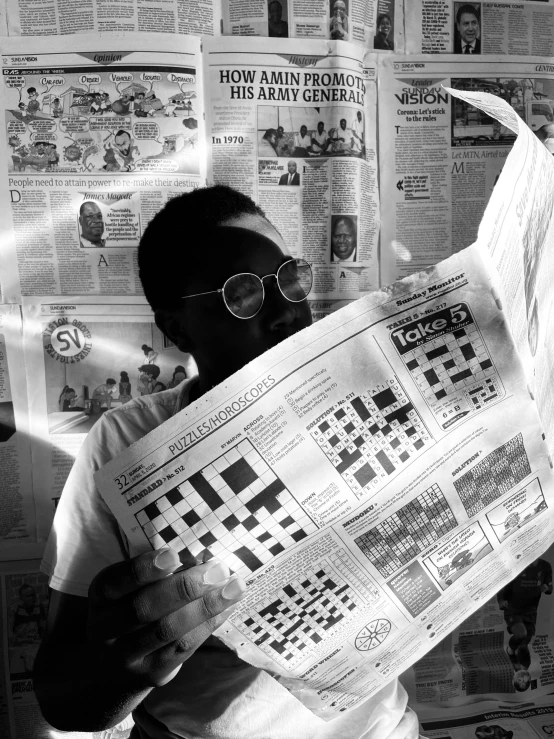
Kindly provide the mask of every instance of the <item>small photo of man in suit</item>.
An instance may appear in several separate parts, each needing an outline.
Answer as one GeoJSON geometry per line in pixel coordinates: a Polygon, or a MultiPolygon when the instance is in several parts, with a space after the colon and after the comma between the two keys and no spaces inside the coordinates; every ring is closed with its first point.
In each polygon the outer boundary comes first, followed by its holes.
{"type": "Polygon", "coordinates": [[[481,54],[481,48],[480,3],[459,3],[456,11],[454,35],[454,53],[459,54],[481,54]]]}
{"type": "Polygon", "coordinates": [[[288,174],[283,174],[280,178],[279,185],[292,186],[300,186],[300,176],[297,170],[297,166],[296,161],[290,160],[287,166],[288,170],[288,174]]]}

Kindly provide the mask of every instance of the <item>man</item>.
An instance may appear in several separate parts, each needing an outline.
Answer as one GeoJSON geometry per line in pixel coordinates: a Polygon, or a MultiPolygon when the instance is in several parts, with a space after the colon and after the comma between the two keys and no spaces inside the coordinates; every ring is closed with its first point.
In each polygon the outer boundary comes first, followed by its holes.
{"type": "Polygon", "coordinates": [[[340,216],[333,224],[331,238],[331,261],[336,262],[355,262],[357,254],[356,243],[356,229],[353,219],[347,216],[340,216]]]}
{"type": "Polygon", "coordinates": [[[418,733],[414,714],[405,710],[407,695],[395,680],[359,707],[328,723],[316,717],[265,672],[245,663],[210,634],[228,618],[229,608],[243,597],[246,584],[216,559],[183,570],[178,555],[169,548],[138,555],[128,544],[94,484],[93,472],[256,357],[312,323],[307,301],[290,302],[278,287],[276,273],[291,259],[278,232],[248,197],[224,186],[194,190],[171,200],[146,228],[139,247],[139,275],[159,328],[181,351],[193,354],[199,373],[174,389],[136,399],[105,415],[89,432],[62,494],[43,566],[53,576],[48,628],[35,666],[34,685],[46,721],[60,729],[97,731],[116,724],[134,710],[136,739],[214,739],[416,739],[418,733]],[[265,277],[258,311],[247,320],[229,309],[220,290],[230,277],[247,273],[265,277]],[[184,236],[182,223],[190,224],[184,236]]]}
{"type": "Polygon", "coordinates": [[[116,132],[114,140],[114,149],[120,157],[125,170],[130,171],[134,162],[133,154],[136,153],[138,156],[139,152],[137,145],[133,145],[133,141],[130,133],[123,129],[116,132]]]}
{"type": "Polygon", "coordinates": [[[330,20],[330,37],[334,40],[349,40],[348,29],[348,19],[346,5],[343,0],[336,0],[333,6],[332,16],[330,20]]]}
{"type": "Polygon", "coordinates": [[[455,34],[454,49],[454,53],[459,54],[481,54],[480,27],[480,17],[479,12],[476,7],[470,4],[463,4],[458,10],[456,16],[456,24],[457,34],[455,34]]]}
{"type": "Polygon", "coordinates": [[[92,201],[86,201],[81,204],[79,212],[80,236],[80,244],[81,248],[101,248],[105,247],[105,239],[101,238],[104,232],[104,225],[103,216],[100,208],[96,202],[92,201]]]}
{"type": "Polygon", "coordinates": [[[344,118],[340,120],[338,128],[333,130],[333,136],[330,135],[332,151],[338,153],[347,152],[352,149],[352,143],[353,135],[351,130],[347,126],[347,122],[344,118]]]}
{"type": "Polygon", "coordinates": [[[364,142],[364,133],[363,120],[361,111],[357,111],[356,116],[352,124],[352,146],[353,152],[358,154],[363,152],[364,142]]]}
{"type": "Polygon", "coordinates": [[[298,186],[300,185],[300,176],[297,171],[297,166],[296,161],[289,161],[287,166],[288,170],[288,174],[283,174],[280,178],[279,185],[298,186]]]}
{"type": "Polygon", "coordinates": [[[297,157],[306,157],[309,155],[308,153],[311,146],[311,137],[308,133],[307,126],[305,125],[301,125],[299,133],[294,135],[294,150],[293,155],[297,157]]]}
{"type": "Polygon", "coordinates": [[[288,23],[282,20],[282,13],[283,11],[281,3],[277,0],[272,0],[268,6],[268,37],[284,38],[288,38],[288,23]]]}
{"type": "Polygon", "coordinates": [[[317,131],[313,133],[311,141],[311,146],[312,152],[317,154],[321,154],[325,153],[329,144],[329,136],[327,131],[325,130],[323,121],[319,121],[317,125],[317,131]]]}
{"type": "Polygon", "coordinates": [[[277,156],[277,151],[276,149],[278,140],[277,131],[273,128],[268,128],[265,132],[258,144],[258,156],[262,158],[273,157],[277,156]]]}
{"type": "Polygon", "coordinates": [[[28,114],[33,115],[37,114],[40,110],[40,104],[38,100],[38,93],[35,87],[31,87],[27,89],[29,101],[27,107],[28,114]]]}
{"type": "Polygon", "coordinates": [[[537,559],[497,594],[498,607],[502,610],[510,638],[507,649],[508,656],[514,667],[514,687],[519,691],[526,690],[529,686],[531,678],[528,671],[531,661],[531,656],[528,646],[535,634],[538,607],[542,594],[550,595],[553,590],[552,568],[549,562],[543,559],[537,559]]]}

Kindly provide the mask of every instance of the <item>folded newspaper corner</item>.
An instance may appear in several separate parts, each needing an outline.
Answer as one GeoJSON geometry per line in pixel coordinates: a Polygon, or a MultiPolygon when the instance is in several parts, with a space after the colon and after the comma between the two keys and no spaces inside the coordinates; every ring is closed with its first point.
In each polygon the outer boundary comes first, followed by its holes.
{"type": "MultiPolygon", "coordinates": [[[[248,581],[247,595],[216,635],[245,660],[268,671],[310,709],[327,721],[357,706],[414,663],[544,551],[553,540],[553,474],[537,403],[529,390],[529,355],[522,358],[514,326],[517,300],[525,301],[522,289],[507,297],[505,276],[497,270],[480,234],[478,242],[447,260],[346,306],[267,352],[140,441],[96,474],[98,487],[128,538],[131,556],[167,544],[185,555],[218,557],[248,581]]],[[[525,185],[532,189],[538,165],[551,168],[534,136],[523,127],[500,177],[501,197],[494,194],[481,226],[490,243],[508,217],[497,218],[522,184],[521,172],[534,165],[525,185]],[[535,160],[527,163],[520,147],[532,148],[535,160]]],[[[465,99],[488,108],[517,127],[513,111],[496,97],[463,93],[465,99]]],[[[516,229],[511,228],[511,264],[518,263],[516,229]]],[[[533,207],[518,211],[519,224],[533,218],[533,207]]]]}

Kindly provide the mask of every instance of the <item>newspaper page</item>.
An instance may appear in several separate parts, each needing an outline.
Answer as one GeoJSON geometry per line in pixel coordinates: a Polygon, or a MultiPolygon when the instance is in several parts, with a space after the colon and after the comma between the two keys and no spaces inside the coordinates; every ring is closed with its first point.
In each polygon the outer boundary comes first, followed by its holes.
{"type": "Polygon", "coordinates": [[[149,35],[149,51],[144,50],[144,36],[113,40],[81,36],[64,44],[66,51],[58,52],[50,39],[28,38],[4,41],[1,98],[6,122],[5,143],[0,149],[0,197],[6,205],[1,231],[5,268],[0,276],[4,301],[16,301],[21,295],[141,295],[136,254],[137,243],[150,218],[174,195],[197,186],[206,179],[201,173],[199,149],[202,116],[199,39],[149,35]]]}
{"type": "Polygon", "coordinates": [[[36,541],[34,510],[31,479],[31,447],[29,433],[26,383],[23,370],[22,322],[20,305],[0,305],[0,467],[2,471],[0,478],[0,560],[12,557],[25,545],[36,541]]]}
{"type": "MultiPolygon", "coordinates": [[[[419,705],[454,706],[477,701],[498,700],[528,702],[551,694],[554,689],[554,612],[551,604],[554,551],[551,547],[473,614],[402,676],[402,682],[408,691],[411,705],[419,713],[419,705]]],[[[507,539],[517,533],[535,513],[523,500],[511,510],[504,525],[503,538],[507,539]]]]}
{"type": "Polygon", "coordinates": [[[548,547],[553,528],[546,511],[552,504],[552,474],[538,416],[506,325],[498,285],[473,247],[386,290],[362,298],[275,347],[133,446],[96,474],[98,486],[129,539],[130,555],[168,544],[187,556],[218,556],[247,580],[248,594],[217,634],[244,659],[269,671],[314,712],[326,719],[355,706],[413,663],[548,547]],[[524,496],[534,512],[524,527],[504,542],[503,523],[524,496]],[[306,607],[316,598],[316,618],[306,607]]]}
{"type": "Polygon", "coordinates": [[[448,87],[459,93],[479,91],[492,93],[509,104],[530,129],[537,132],[554,120],[554,67],[536,59],[522,58],[514,62],[498,57],[472,59],[450,56],[426,56],[380,58],[379,85],[380,127],[380,188],[382,207],[381,247],[383,284],[454,254],[476,239],[479,225],[489,198],[516,137],[514,130],[494,118],[489,112],[478,109],[465,100],[453,97],[444,87],[448,87]]]}
{"type": "Polygon", "coordinates": [[[418,716],[420,720],[420,729],[427,739],[545,739],[554,735],[554,702],[551,697],[527,703],[523,707],[506,702],[490,701],[447,710],[436,707],[422,707],[418,716]]]}
{"type": "Polygon", "coordinates": [[[229,0],[222,3],[223,15],[223,31],[225,35],[262,36],[273,38],[314,38],[354,42],[362,45],[366,48],[400,52],[404,50],[404,3],[400,0],[252,0],[229,0]]]}
{"type": "Polygon", "coordinates": [[[356,298],[378,287],[378,249],[379,214],[376,141],[376,74],[374,57],[356,46],[342,42],[251,39],[247,47],[241,38],[206,39],[203,47],[209,176],[213,181],[233,186],[247,193],[261,206],[282,235],[293,256],[302,257],[311,263],[314,271],[313,299],[328,301],[314,306],[316,312],[329,311],[329,302],[356,298]]]}
{"type": "Polygon", "coordinates": [[[191,355],[183,354],[163,336],[155,324],[151,309],[143,298],[81,298],[28,298],[24,300],[25,343],[30,405],[32,412],[30,421],[33,444],[33,486],[36,504],[39,539],[44,542],[48,535],[56,506],[76,455],[88,432],[107,410],[118,406],[137,396],[163,389],[175,380],[175,369],[180,366],[189,377],[197,371],[191,355]]]}
{"type": "Polygon", "coordinates": [[[406,35],[405,44],[406,53],[449,53],[469,55],[482,54],[500,55],[551,56],[554,45],[554,3],[550,0],[527,0],[520,2],[501,0],[494,2],[454,0],[406,0],[405,5],[406,35]]]}
{"type": "MultiPolygon", "coordinates": [[[[19,36],[49,36],[114,32],[119,34],[137,32],[149,33],[212,35],[219,32],[221,21],[221,0],[129,0],[83,0],[73,3],[66,0],[5,0],[6,31],[2,35],[19,36]]],[[[119,49],[119,40],[113,46],[119,49]]]]}

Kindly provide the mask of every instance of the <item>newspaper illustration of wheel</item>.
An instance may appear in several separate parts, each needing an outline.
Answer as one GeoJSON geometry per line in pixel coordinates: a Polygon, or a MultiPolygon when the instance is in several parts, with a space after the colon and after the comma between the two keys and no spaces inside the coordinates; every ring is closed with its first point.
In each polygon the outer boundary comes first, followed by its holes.
{"type": "Polygon", "coordinates": [[[389,634],[392,626],[390,621],[386,619],[375,619],[366,625],[358,634],[355,639],[355,646],[358,651],[370,651],[381,645],[385,640],[389,634]]]}

